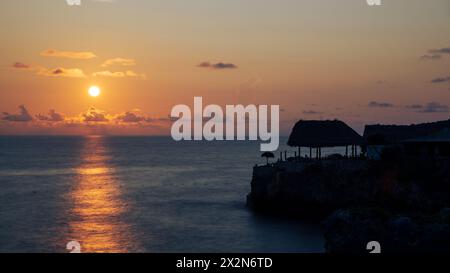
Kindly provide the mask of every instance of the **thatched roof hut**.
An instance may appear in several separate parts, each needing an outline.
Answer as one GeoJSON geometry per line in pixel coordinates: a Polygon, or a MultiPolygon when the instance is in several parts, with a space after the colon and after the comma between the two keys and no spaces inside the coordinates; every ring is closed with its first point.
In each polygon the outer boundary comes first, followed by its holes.
{"type": "Polygon", "coordinates": [[[353,129],[343,122],[338,120],[311,121],[301,120],[296,123],[288,140],[288,145],[292,147],[304,147],[317,148],[330,147],[345,146],[362,145],[364,142],[363,138],[355,131],[353,129]]]}

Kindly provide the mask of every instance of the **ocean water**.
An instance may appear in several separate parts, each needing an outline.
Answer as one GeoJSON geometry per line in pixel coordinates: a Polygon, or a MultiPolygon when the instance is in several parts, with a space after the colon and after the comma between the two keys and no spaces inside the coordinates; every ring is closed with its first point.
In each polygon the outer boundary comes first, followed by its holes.
{"type": "Polygon", "coordinates": [[[0,252],[67,252],[65,244],[74,240],[80,242],[82,252],[312,252],[323,252],[324,240],[318,225],[305,223],[301,221],[259,215],[246,208],[246,196],[249,192],[253,164],[266,162],[260,158],[259,144],[255,142],[177,142],[165,137],[116,137],[91,136],[87,137],[0,137],[0,252]]]}

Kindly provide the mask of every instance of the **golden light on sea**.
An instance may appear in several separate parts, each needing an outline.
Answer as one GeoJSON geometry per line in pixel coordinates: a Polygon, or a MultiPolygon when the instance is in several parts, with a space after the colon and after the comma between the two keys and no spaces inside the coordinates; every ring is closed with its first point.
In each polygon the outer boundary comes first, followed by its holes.
{"type": "Polygon", "coordinates": [[[76,170],[78,179],[69,195],[69,199],[72,204],[72,208],[70,211],[72,217],[69,223],[69,232],[64,241],[75,241],[80,243],[82,253],[114,253],[129,252],[132,246],[136,245],[130,227],[123,219],[124,215],[128,214],[129,204],[124,201],[122,197],[123,192],[118,179],[115,168],[107,163],[110,158],[110,152],[103,137],[86,137],[80,155],[81,163],[76,170]]]}

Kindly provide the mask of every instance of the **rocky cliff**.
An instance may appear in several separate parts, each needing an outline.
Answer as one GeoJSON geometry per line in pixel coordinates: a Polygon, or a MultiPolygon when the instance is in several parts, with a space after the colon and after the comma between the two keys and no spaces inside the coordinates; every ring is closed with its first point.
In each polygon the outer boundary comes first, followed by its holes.
{"type": "MultiPolygon", "coordinates": [[[[450,238],[449,222],[443,221],[443,216],[450,205],[450,162],[446,160],[428,160],[405,158],[390,154],[378,161],[372,161],[360,159],[347,159],[303,160],[294,162],[281,162],[271,165],[254,167],[250,193],[247,198],[248,205],[255,210],[287,214],[296,217],[311,217],[323,221],[328,252],[356,252],[360,250],[366,251],[362,242],[378,239],[385,241],[388,249],[394,251],[399,249],[417,251],[431,249],[430,245],[443,236],[450,238]]],[[[441,243],[436,249],[443,249],[441,243]]],[[[449,253],[450,249],[444,248],[449,253]]]]}

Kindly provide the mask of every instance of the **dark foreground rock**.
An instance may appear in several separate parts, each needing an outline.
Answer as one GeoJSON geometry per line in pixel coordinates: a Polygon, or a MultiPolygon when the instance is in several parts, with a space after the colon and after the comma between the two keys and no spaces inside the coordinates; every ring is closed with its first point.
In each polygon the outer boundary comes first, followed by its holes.
{"type": "Polygon", "coordinates": [[[247,205],[257,211],[288,215],[293,217],[323,221],[328,252],[367,252],[366,246],[369,241],[379,241],[386,252],[443,252],[450,253],[450,223],[449,219],[450,195],[450,159],[430,160],[398,157],[396,152],[378,161],[372,161],[360,159],[345,159],[303,160],[290,162],[279,162],[272,165],[254,167],[251,185],[251,191],[247,198],[247,205]]]}
{"type": "Polygon", "coordinates": [[[332,253],[367,253],[366,247],[368,242],[375,241],[380,242],[382,253],[450,253],[450,209],[446,208],[431,216],[415,215],[393,215],[382,209],[365,209],[345,209],[336,211],[323,222],[324,234],[326,241],[326,251],[332,253]]]}

